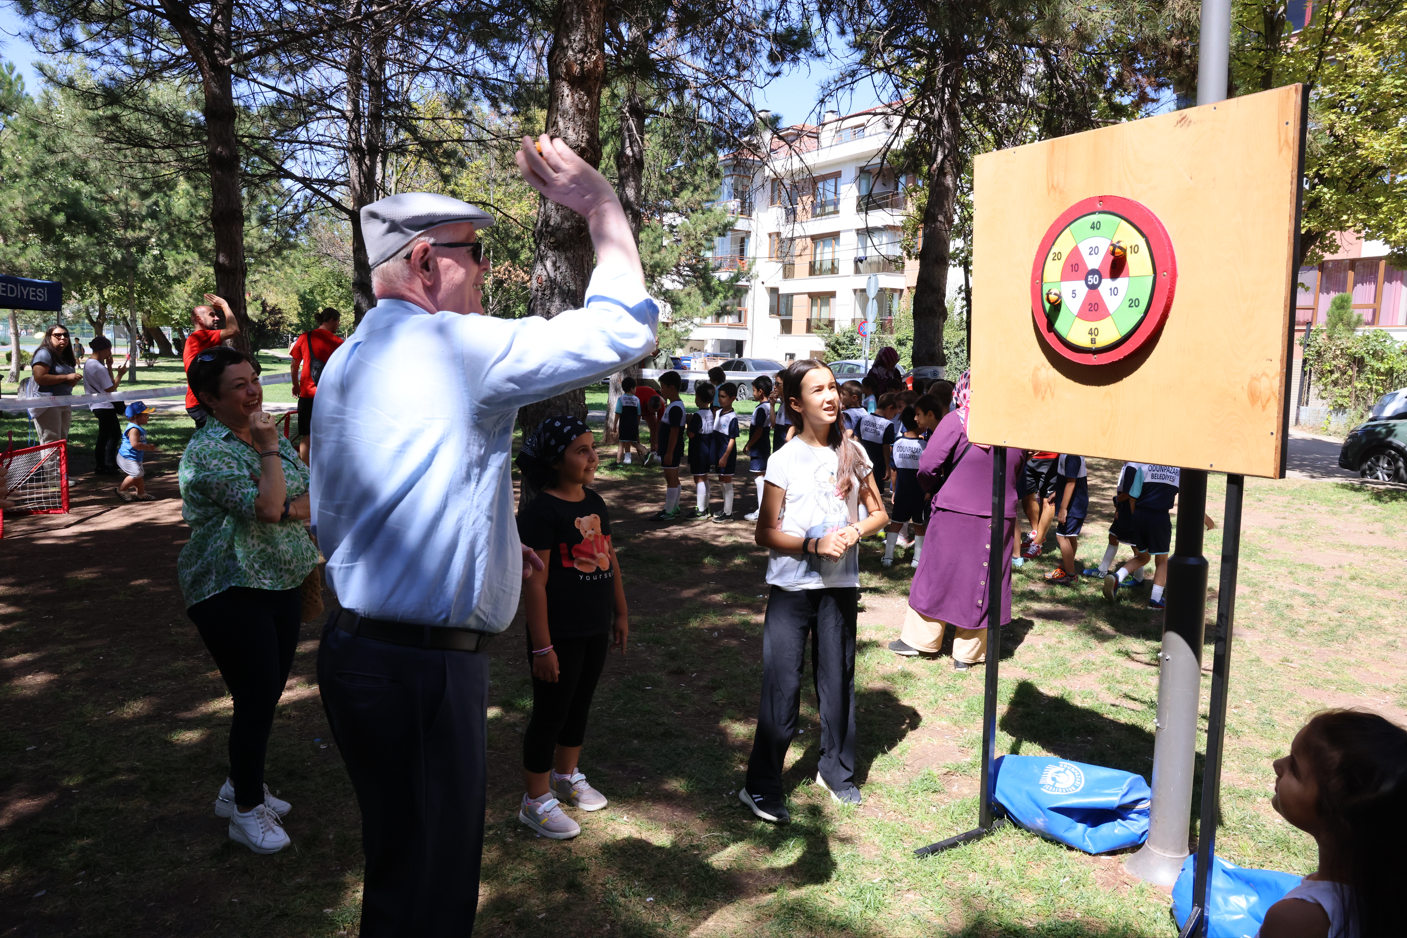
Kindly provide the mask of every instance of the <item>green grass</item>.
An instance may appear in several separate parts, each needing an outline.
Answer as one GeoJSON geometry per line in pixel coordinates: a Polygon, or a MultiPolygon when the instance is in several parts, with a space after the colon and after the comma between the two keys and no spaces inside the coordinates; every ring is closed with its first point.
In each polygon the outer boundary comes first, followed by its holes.
{"type": "MultiPolygon", "coordinates": [[[[980,753],[981,673],[955,674],[948,660],[899,659],[883,647],[897,634],[911,573],[906,563],[883,569],[875,543],[864,545],[857,672],[860,808],[840,807],[814,785],[819,723],[808,688],[785,779],[795,822],[780,829],[755,820],[738,802],[760,685],[764,560],[745,525],[650,525],[641,519],[662,498],[658,472],[628,466],[602,475],[633,618],[629,656],[612,655],[595,700],[581,766],[612,804],[582,819],[583,836],[565,844],[534,838],[515,821],[522,730],[532,707],[519,622],[491,650],[489,801],[478,935],[776,936],[1174,936],[1167,893],[1122,875],[1122,856],[1090,857],[1013,828],[944,855],[916,861],[911,850],[974,826],[980,753]]],[[[307,628],[270,745],[270,783],[297,804],[288,824],[296,849],[265,859],[229,845],[207,806],[222,776],[228,701],[211,662],[171,596],[170,567],[185,530],[173,524],[166,547],[104,543],[100,562],[66,565],[64,579],[0,572],[0,704],[8,715],[0,736],[0,806],[19,811],[24,797],[56,799],[8,827],[0,841],[0,917],[26,934],[355,935],[362,863],[356,805],[312,688],[316,630],[307,628]]],[[[1407,695],[1398,567],[1407,515],[1404,492],[1335,483],[1248,480],[1218,852],[1238,864],[1306,873],[1315,865],[1313,843],[1270,810],[1271,765],[1312,711],[1330,705],[1366,705],[1402,721],[1407,695]]],[[[1002,645],[998,753],[1048,754],[1144,773],[1151,771],[1161,614],[1147,609],[1145,592],[1108,605],[1093,580],[1069,588],[1045,585],[1050,553],[1015,573],[1013,622],[1002,645]]],[[[1079,553],[1091,566],[1102,552],[1114,463],[1091,464],[1092,517],[1079,553]]],[[[1218,583],[1221,529],[1206,537],[1212,589],[1218,583]]],[[[1213,476],[1207,505],[1220,523],[1224,480],[1213,476]]],[[[183,431],[157,428],[176,447],[183,431]]]]}

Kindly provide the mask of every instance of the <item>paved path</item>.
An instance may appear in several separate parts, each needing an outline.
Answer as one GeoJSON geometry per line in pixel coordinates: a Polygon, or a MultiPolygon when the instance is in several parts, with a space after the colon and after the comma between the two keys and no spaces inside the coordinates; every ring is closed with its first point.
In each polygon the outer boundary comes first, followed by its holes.
{"type": "Polygon", "coordinates": [[[1358,479],[1357,473],[1339,468],[1338,457],[1343,444],[1331,437],[1315,435],[1292,428],[1290,432],[1289,449],[1287,461],[1287,478],[1322,480],[1335,480],[1358,479]]]}

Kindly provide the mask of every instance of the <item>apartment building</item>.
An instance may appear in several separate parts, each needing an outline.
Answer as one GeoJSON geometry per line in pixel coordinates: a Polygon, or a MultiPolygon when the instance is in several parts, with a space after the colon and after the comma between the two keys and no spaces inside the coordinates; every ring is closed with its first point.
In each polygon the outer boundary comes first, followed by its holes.
{"type": "Polygon", "coordinates": [[[820,354],[827,330],[854,329],[865,318],[867,282],[871,274],[878,276],[879,330],[883,332],[904,295],[916,281],[917,261],[906,261],[899,247],[901,219],[906,208],[905,187],[913,180],[900,178],[880,161],[892,138],[895,121],[885,108],[874,108],[843,116],[828,111],[819,125],[799,124],[775,132],[751,153],[739,152],[725,158],[721,202],[733,219],[732,229],[716,241],[711,265],[722,274],[751,265],[750,278],[734,307],[695,326],[684,351],[729,357],[751,357],[786,361],[820,354]]]}

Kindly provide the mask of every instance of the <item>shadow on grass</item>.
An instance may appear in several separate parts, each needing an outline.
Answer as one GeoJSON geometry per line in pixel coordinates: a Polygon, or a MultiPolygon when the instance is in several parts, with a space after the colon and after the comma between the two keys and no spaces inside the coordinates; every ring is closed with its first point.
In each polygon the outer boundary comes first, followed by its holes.
{"type": "Polygon", "coordinates": [[[1089,919],[1069,920],[1056,920],[1035,925],[1019,925],[986,911],[969,908],[964,917],[967,922],[961,929],[937,931],[933,934],[957,938],[1089,938],[1094,935],[1100,938],[1141,938],[1141,932],[1127,926],[1109,926],[1089,919]]]}
{"type": "Polygon", "coordinates": [[[1383,484],[1361,483],[1336,483],[1334,487],[1341,492],[1350,493],[1358,497],[1366,496],[1369,501],[1379,504],[1395,504],[1407,502],[1407,486],[1396,485],[1389,483],[1383,484]]]}

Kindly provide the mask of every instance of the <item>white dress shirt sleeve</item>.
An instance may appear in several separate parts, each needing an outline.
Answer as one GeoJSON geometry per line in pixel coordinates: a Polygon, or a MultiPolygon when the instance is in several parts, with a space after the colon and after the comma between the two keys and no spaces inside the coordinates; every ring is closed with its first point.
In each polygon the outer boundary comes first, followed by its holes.
{"type": "Polygon", "coordinates": [[[497,410],[513,409],[596,382],[649,355],[655,348],[659,307],[632,272],[620,265],[596,267],[587,290],[585,308],[561,313],[550,320],[535,316],[517,320],[471,317],[473,327],[457,331],[468,374],[481,383],[477,395],[480,406],[497,410]]]}

